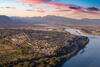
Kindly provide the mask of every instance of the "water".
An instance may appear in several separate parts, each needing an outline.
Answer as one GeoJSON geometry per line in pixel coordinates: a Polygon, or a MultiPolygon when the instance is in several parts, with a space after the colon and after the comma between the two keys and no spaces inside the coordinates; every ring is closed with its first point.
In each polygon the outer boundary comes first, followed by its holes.
{"type": "MultiPolygon", "coordinates": [[[[96,36],[83,34],[81,32],[79,32],[76,34],[79,35],[79,33],[81,33],[81,35],[83,35],[89,37],[90,41],[88,45],[87,43],[86,49],[85,47],[83,51],[82,49],[77,55],[73,57],[69,60],[65,62],[65,64],[61,67],[100,67],[100,36],[96,36]]],[[[75,31],[78,31],[74,29],[74,30],[73,29],[74,33],[72,32],[70,32],[70,28],[69,31],[69,32],[74,34],[77,33],[75,31]]],[[[68,30],[68,29],[67,28],[67,30],[68,30]]]]}

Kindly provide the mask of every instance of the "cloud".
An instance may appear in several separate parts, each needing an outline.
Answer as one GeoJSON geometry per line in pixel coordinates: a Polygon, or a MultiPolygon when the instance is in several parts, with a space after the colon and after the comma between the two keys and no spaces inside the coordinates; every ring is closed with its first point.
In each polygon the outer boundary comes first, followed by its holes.
{"type": "Polygon", "coordinates": [[[75,10],[80,9],[82,8],[79,6],[72,6],[68,8],[73,9],[77,9],[75,10]]]}
{"type": "Polygon", "coordinates": [[[51,1],[53,0],[19,0],[19,2],[31,4],[36,5],[46,5],[58,8],[66,8],[72,6],[70,5],[62,4],[54,2],[51,1]]]}
{"type": "Polygon", "coordinates": [[[56,12],[63,13],[63,11],[66,15],[66,13],[79,14],[85,13],[86,14],[100,14],[100,12],[93,11],[89,11],[84,8],[85,9],[61,9],[54,11],[56,12]]]}
{"type": "Polygon", "coordinates": [[[16,9],[16,7],[13,7],[8,6],[4,7],[0,7],[0,9],[16,9]]]}
{"type": "Polygon", "coordinates": [[[27,9],[26,11],[30,12],[34,12],[32,11],[42,13],[46,12],[46,10],[40,9],[31,10],[33,9],[27,9]]]}
{"type": "Polygon", "coordinates": [[[57,10],[57,12],[67,12],[72,10],[62,9],[64,10],[57,10]]]}
{"type": "Polygon", "coordinates": [[[10,6],[4,8],[11,9],[16,9],[16,7],[8,7],[10,6]]]}
{"type": "Polygon", "coordinates": [[[39,9],[34,11],[41,13],[45,13],[46,11],[42,9],[39,9]]]}
{"type": "Polygon", "coordinates": [[[26,11],[35,11],[31,9],[30,9],[26,9],[26,11]]]}
{"type": "MultiPolygon", "coordinates": [[[[19,0],[19,2],[26,3],[26,4],[39,5],[44,5],[51,6],[60,10],[56,11],[59,12],[64,12],[77,13],[86,13],[97,14],[98,12],[94,12],[94,9],[96,11],[96,9],[92,8],[87,8],[89,9],[81,7],[80,6],[72,5],[63,4],[54,2],[51,0],[19,0]]],[[[36,11],[42,13],[47,12],[43,10],[38,10],[36,11]]],[[[27,11],[32,11],[30,10],[29,10],[27,11]]],[[[55,9],[55,10],[56,10],[57,9],[55,9]]]]}
{"type": "Polygon", "coordinates": [[[100,9],[99,9],[95,7],[91,7],[87,8],[87,10],[92,11],[100,11],[100,9]]]}

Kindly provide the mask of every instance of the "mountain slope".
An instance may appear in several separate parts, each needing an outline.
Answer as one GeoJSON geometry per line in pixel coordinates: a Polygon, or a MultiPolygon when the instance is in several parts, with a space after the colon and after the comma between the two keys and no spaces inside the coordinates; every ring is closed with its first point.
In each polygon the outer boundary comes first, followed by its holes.
{"type": "Polygon", "coordinates": [[[0,18],[0,24],[4,24],[2,25],[8,24],[12,24],[13,21],[7,16],[1,15],[0,18]]]}
{"type": "Polygon", "coordinates": [[[49,16],[39,17],[26,17],[20,18],[18,17],[14,18],[13,16],[13,19],[16,19],[21,21],[24,22],[31,24],[81,24],[79,25],[84,24],[85,25],[86,24],[90,24],[95,25],[93,24],[98,25],[100,25],[100,19],[87,19],[87,18],[79,20],[68,18],[57,16],[53,16],[47,15],[49,16]]]}

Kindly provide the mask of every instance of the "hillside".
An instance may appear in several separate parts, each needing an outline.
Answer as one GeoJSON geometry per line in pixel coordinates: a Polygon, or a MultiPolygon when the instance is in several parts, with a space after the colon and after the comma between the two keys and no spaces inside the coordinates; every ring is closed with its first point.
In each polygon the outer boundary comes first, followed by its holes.
{"type": "Polygon", "coordinates": [[[12,25],[10,26],[14,25],[25,24],[25,21],[24,23],[18,20],[13,20],[11,17],[3,15],[0,15],[0,27],[7,26],[8,26],[12,25]]]}
{"type": "Polygon", "coordinates": [[[11,22],[15,22],[11,20],[8,16],[0,15],[0,24],[3,25],[7,24],[8,25],[13,23],[11,22]]]}

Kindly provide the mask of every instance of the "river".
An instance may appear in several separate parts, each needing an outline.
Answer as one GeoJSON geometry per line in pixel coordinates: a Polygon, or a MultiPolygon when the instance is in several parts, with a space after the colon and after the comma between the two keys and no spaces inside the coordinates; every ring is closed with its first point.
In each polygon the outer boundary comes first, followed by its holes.
{"type": "Polygon", "coordinates": [[[78,30],[74,29],[67,29],[65,30],[71,33],[71,34],[80,35],[87,36],[90,40],[86,47],[79,52],[76,56],[74,56],[70,59],[66,61],[62,67],[100,67],[100,36],[96,36],[84,34],[78,30]]]}

